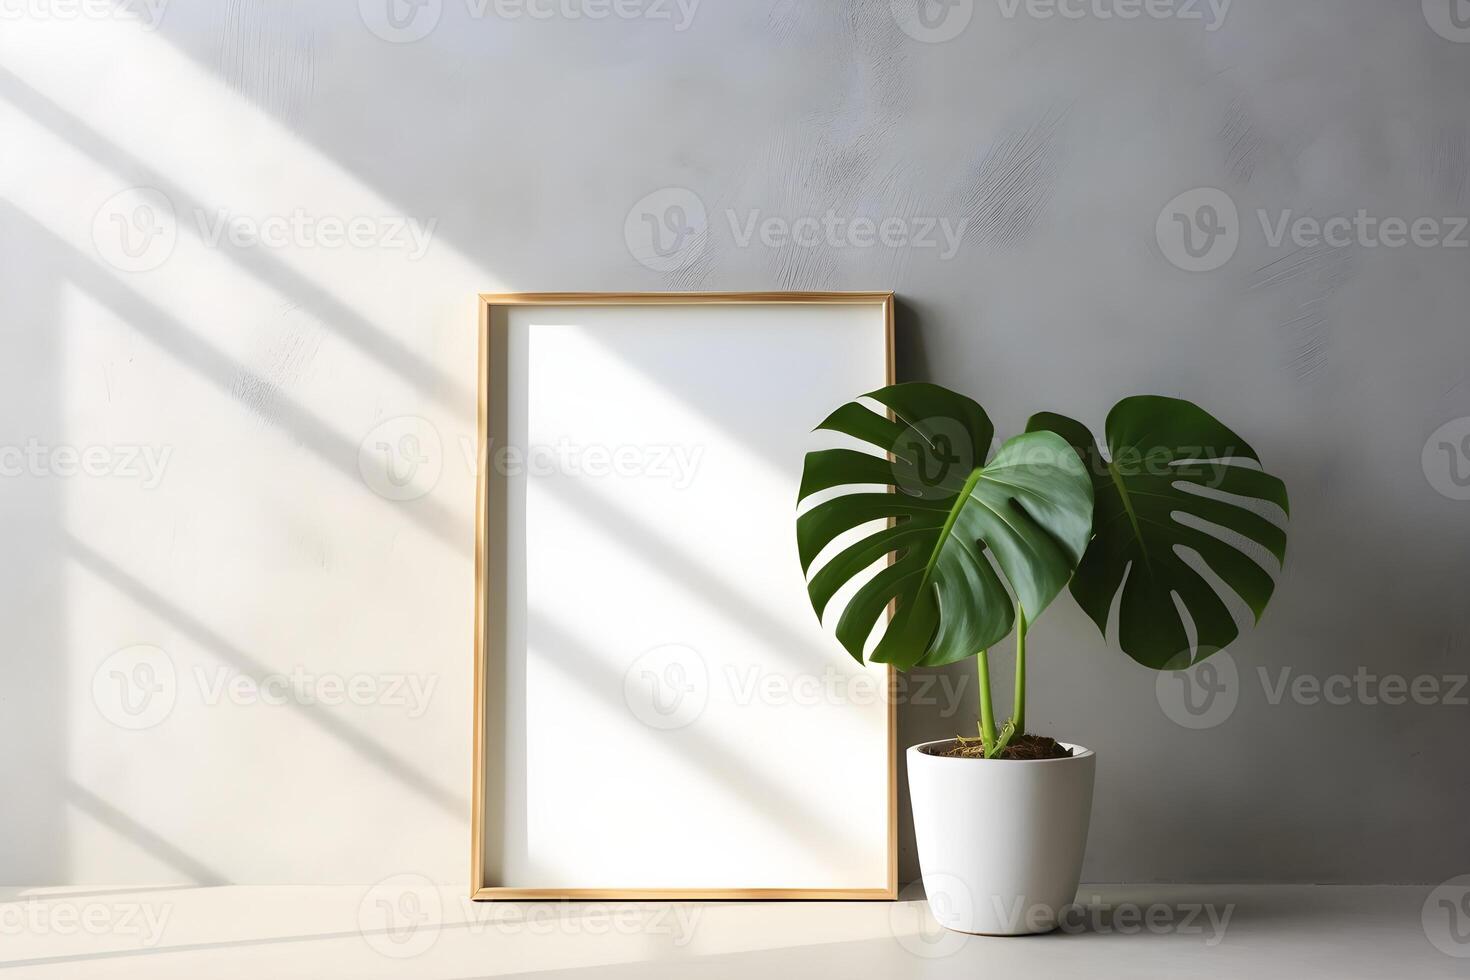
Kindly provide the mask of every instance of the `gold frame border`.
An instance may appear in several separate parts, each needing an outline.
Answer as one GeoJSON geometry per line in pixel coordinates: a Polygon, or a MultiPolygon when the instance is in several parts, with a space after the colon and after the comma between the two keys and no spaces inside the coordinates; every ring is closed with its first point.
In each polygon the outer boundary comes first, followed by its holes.
{"type": "Polygon", "coordinates": [[[490,548],[486,536],[488,489],[487,449],[490,319],[494,307],[538,305],[636,305],[783,304],[882,305],[885,319],[886,384],[895,383],[894,292],[878,292],[492,293],[479,294],[479,317],[477,425],[478,434],[475,509],[475,587],[474,632],[473,783],[471,823],[471,899],[477,901],[566,899],[599,900],[896,900],[898,893],[897,836],[898,826],[896,670],[888,667],[888,879],[886,888],[855,889],[768,888],[746,889],[697,888],[693,889],[554,889],[487,885],[484,880],[485,710],[487,600],[484,572],[490,548]]]}

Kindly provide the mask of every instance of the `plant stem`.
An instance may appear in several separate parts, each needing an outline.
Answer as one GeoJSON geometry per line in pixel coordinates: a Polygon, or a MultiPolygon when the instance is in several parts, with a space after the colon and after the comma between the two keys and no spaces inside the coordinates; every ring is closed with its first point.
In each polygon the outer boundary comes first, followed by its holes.
{"type": "Polygon", "coordinates": [[[987,650],[981,650],[976,655],[979,690],[980,730],[983,746],[988,752],[996,743],[996,729],[992,703],[987,650]]]}
{"type": "Polygon", "coordinates": [[[1025,733],[1026,671],[1026,644],[1027,624],[1024,609],[1017,603],[1017,644],[1015,666],[1015,688],[1012,720],[1015,726],[1015,732],[1019,735],[1025,733]]]}

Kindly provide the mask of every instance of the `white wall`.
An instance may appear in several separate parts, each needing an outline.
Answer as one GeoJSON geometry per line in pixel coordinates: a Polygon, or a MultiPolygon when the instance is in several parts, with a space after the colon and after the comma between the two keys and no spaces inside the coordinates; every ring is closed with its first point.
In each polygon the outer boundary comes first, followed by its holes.
{"type": "MultiPolygon", "coordinates": [[[[1448,705],[1270,703],[1256,670],[1447,677],[1466,671],[1467,504],[1420,458],[1432,432],[1470,413],[1467,251],[1438,247],[1272,247],[1255,214],[1454,216],[1468,212],[1470,46],[1436,34],[1417,3],[1235,0],[1221,21],[1038,17],[997,2],[959,3],[972,21],[942,44],[906,35],[889,3],[702,3],[659,19],[476,16],[463,0],[399,6],[409,35],[393,33],[379,4],[171,3],[154,26],[140,0],[105,18],[28,0],[0,20],[0,330],[0,446],[74,446],[109,476],[72,475],[64,454],[3,479],[1,617],[8,626],[0,676],[0,880],[18,884],[133,881],[364,882],[407,871],[457,883],[467,877],[472,476],[463,447],[473,431],[474,293],[502,289],[897,289],[903,299],[900,372],[977,395],[1007,433],[1043,407],[1099,422],[1113,400],[1139,391],[1192,396],[1242,431],[1291,487],[1295,509],[1290,567],[1263,625],[1232,650],[1241,678],[1236,710],[1216,727],[1191,732],[1161,711],[1153,677],[1107,647],[1065,598],[1032,633],[1033,720],[1099,750],[1099,786],[1087,876],[1096,879],[1439,880],[1470,868],[1469,786],[1459,774],[1470,709],[1448,705]],[[807,247],[741,239],[753,213],[793,220],[845,216],[966,221],[957,247],[807,247]],[[1221,269],[1190,274],[1170,264],[1154,228],[1166,201],[1197,186],[1223,189],[1242,215],[1239,249],[1221,269]],[[273,246],[211,238],[220,215],[360,219],[374,241],[408,219],[433,228],[426,247],[330,247],[305,232],[273,246]],[[300,672],[375,689],[371,704],[264,704],[216,693],[217,680],[300,672]],[[650,255],[640,216],[669,216],[707,214],[707,233],[666,263],[650,255]],[[176,685],[151,702],[172,711],[144,730],[127,730],[114,674],[176,685]],[[379,442],[424,460],[405,491],[386,480],[379,442]],[[161,233],[129,257],[114,219],[137,218],[161,233]],[[124,473],[132,446],[166,460],[158,482],[124,473]],[[432,691],[420,714],[402,702],[397,678],[432,691]]],[[[908,706],[904,740],[948,733],[969,722],[908,706]]]]}
{"type": "MultiPolygon", "coordinates": [[[[219,209],[257,220],[305,208],[314,216],[367,217],[384,232],[407,210],[251,95],[271,70],[257,45],[293,43],[235,19],[281,14],[275,4],[267,12],[220,8],[191,26],[184,11],[169,11],[160,33],[122,22],[22,20],[4,25],[0,107],[9,151],[3,164],[6,292],[5,443],[110,447],[121,469],[129,445],[153,451],[163,478],[26,476],[8,482],[5,620],[18,625],[7,648],[4,880],[17,883],[212,880],[247,882],[361,882],[408,870],[450,882],[464,879],[468,858],[472,466],[476,290],[503,286],[499,276],[440,236],[421,257],[396,249],[240,246],[207,240],[219,209]],[[151,645],[158,676],[176,679],[153,703],[170,714],[138,732],[118,728],[118,688],[106,676],[139,668],[132,646],[151,645]],[[364,481],[362,462],[386,490],[377,443],[421,434],[432,490],[408,502],[385,498],[364,481]],[[160,234],[132,272],[109,215],[134,209],[103,203],[131,186],[153,187],[160,234]],[[283,674],[295,690],[280,704],[263,703],[231,681],[283,674]],[[223,30],[230,40],[202,63],[175,42],[223,30]],[[311,704],[322,682],[349,685],[360,704],[311,704]],[[420,416],[429,426],[392,422],[420,416]]],[[[378,57],[392,52],[349,14],[335,31],[302,23],[300,36],[378,57]]],[[[308,56],[297,84],[308,85],[321,60],[308,56]]]]}

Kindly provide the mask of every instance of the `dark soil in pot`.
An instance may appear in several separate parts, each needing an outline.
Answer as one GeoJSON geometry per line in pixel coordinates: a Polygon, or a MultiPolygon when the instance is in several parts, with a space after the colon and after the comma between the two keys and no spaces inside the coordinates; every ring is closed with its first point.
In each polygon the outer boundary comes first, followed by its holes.
{"type": "MultiPolygon", "coordinates": [[[[1072,756],[1072,750],[1063,746],[1056,739],[1046,736],[1024,734],[1013,737],[997,758],[1005,760],[1042,760],[1068,758],[1072,756]]],[[[960,739],[950,748],[932,753],[944,757],[984,759],[984,750],[979,738],[971,739],[960,739]]]]}

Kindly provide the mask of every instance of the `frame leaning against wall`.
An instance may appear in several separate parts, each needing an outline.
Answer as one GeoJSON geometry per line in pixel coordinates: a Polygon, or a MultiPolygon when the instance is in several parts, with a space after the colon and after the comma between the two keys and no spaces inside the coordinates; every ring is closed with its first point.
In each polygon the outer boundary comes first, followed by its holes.
{"type": "Polygon", "coordinates": [[[478,901],[570,899],[601,900],[890,900],[897,897],[897,725],[894,669],[887,668],[884,679],[887,689],[887,885],[869,888],[606,888],[526,887],[490,883],[486,880],[488,723],[487,714],[488,655],[497,599],[504,600],[505,529],[492,520],[489,509],[492,479],[487,450],[492,434],[491,399],[504,381],[496,376],[506,352],[505,313],[515,307],[722,305],[866,305],[881,308],[884,330],[886,384],[894,383],[894,294],[889,292],[738,292],[734,293],[529,293],[479,295],[478,438],[475,514],[475,565],[472,836],[471,847],[471,897],[478,901]]]}

